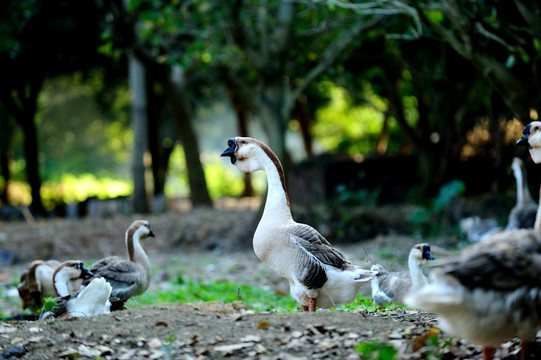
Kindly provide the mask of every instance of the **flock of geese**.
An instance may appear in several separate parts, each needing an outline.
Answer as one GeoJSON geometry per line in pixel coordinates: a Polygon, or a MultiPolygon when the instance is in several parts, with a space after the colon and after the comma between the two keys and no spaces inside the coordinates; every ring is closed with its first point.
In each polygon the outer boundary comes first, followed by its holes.
{"type": "MultiPolygon", "coordinates": [[[[236,137],[228,140],[228,147],[220,156],[230,157],[232,164],[245,173],[263,170],[266,175],[268,187],[264,211],[253,238],[253,246],[256,256],[289,282],[291,295],[302,307],[303,311],[315,311],[317,307],[327,308],[354,301],[362,284],[371,281],[373,300],[378,303],[396,301],[437,314],[441,328],[459,337],[467,339],[482,346],[484,359],[492,359],[496,346],[517,336],[521,341],[521,355],[524,360],[531,355],[531,346],[541,325],[541,208],[535,205],[535,226],[530,229],[520,229],[520,220],[514,220],[532,201],[525,184],[524,167],[519,160],[514,161],[513,168],[518,184],[517,206],[511,211],[508,228],[495,230],[458,254],[437,260],[427,280],[420,267],[433,258],[428,244],[416,244],[412,249],[408,260],[409,274],[388,272],[379,264],[373,265],[370,270],[365,270],[353,264],[312,227],[296,222],[292,219],[283,168],[276,154],[260,140],[246,137],[236,137]]],[[[525,127],[517,145],[527,145],[534,163],[541,163],[541,122],[535,121],[525,127]]]]}
{"type": "Polygon", "coordinates": [[[123,309],[126,301],[132,297],[140,295],[148,289],[151,277],[150,263],[140,241],[154,235],[150,228],[149,222],[145,220],[136,220],[128,228],[125,235],[125,243],[128,257],[124,258],[116,256],[112,256],[101,259],[87,269],[80,260],[71,260],[61,263],[55,260],[44,261],[40,260],[33,261],[22,275],[17,289],[22,302],[22,308],[40,314],[40,319],[57,318],[72,318],[110,313],[111,311],[123,309]],[[45,298],[53,298],[54,306],[51,310],[44,304],[45,298]]]}
{"type": "MultiPolygon", "coordinates": [[[[292,217],[283,168],[276,154],[262,141],[247,137],[236,137],[228,140],[228,148],[220,155],[228,158],[241,172],[248,173],[261,170],[265,172],[268,186],[266,201],[263,213],[253,237],[253,248],[256,256],[289,282],[291,295],[301,306],[303,311],[315,312],[317,308],[325,309],[355,301],[363,285],[370,284],[374,301],[379,304],[398,302],[436,313],[442,329],[482,346],[485,360],[492,358],[496,346],[515,337],[520,337],[523,360],[527,358],[541,324],[541,222],[541,212],[527,190],[523,163],[517,159],[513,162],[513,170],[517,180],[517,205],[511,212],[507,228],[494,231],[456,255],[434,261],[429,244],[423,243],[413,245],[408,258],[409,272],[390,272],[378,263],[367,270],[353,264],[336,248],[311,226],[295,222],[292,217]],[[528,229],[521,229],[527,208],[530,213],[535,209],[535,227],[528,229]],[[422,267],[430,260],[434,265],[428,277],[423,274],[422,267]]],[[[126,233],[125,239],[128,258],[106,257],[85,270],[81,261],[33,261],[21,278],[19,293],[24,307],[36,312],[43,307],[43,298],[55,296],[56,308],[41,311],[41,318],[89,316],[123,308],[125,301],[146,291],[150,283],[150,263],[139,241],[154,236],[147,221],[137,220],[131,224],[126,233]]],[[[541,162],[541,122],[535,121],[525,127],[517,144],[529,146],[531,156],[535,163],[541,162]]]]}

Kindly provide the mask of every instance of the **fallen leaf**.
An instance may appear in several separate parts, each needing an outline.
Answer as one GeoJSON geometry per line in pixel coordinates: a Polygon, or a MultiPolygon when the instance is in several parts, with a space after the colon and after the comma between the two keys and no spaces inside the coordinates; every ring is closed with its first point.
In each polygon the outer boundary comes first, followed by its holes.
{"type": "Polygon", "coordinates": [[[269,325],[268,321],[260,321],[257,326],[257,329],[267,330],[269,329],[269,325]]]}

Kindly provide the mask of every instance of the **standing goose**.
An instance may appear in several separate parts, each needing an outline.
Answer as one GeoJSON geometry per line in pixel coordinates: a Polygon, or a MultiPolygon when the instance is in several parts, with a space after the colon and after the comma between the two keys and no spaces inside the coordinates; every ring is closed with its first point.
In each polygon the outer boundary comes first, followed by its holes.
{"type": "MultiPolygon", "coordinates": [[[[127,259],[116,256],[106,257],[93,264],[89,269],[94,274],[95,278],[103,277],[112,287],[111,298],[118,298],[122,303],[129,298],[144,293],[149,287],[151,278],[150,263],[148,258],[144,250],[141,245],[140,241],[149,237],[154,237],[154,233],[151,231],[149,222],[145,220],[136,220],[128,228],[125,235],[125,241],[128,257],[127,259]]],[[[83,281],[83,285],[87,285],[91,279],[83,281]]]]}
{"type": "Polygon", "coordinates": [[[45,261],[41,260],[36,260],[29,264],[28,270],[23,273],[20,278],[20,282],[18,286],[18,292],[22,302],[22,308],[24,309],[29,308],[33,313],[37,313],[43,306],[43,299],[46,297],[56,297],[53,281],[54,270],[60,265],[60,261],[52,260],[45,261]]]}
{"type": "MultiPolygon", "coordinates": [[[[40,319],[57,318],[61,317],[72,318],[90,316],[110,313],[111,303],[109,299],[112,289],[111,285],[103,278],[94,278],[91,282],[77,293],[55,298],[56,306],[50,310],[41,312],[40,319]]],[[[69,281],[67,276],[63,278],[69,281]]]]}
{"type": "Polygon", "coordinates": [[[71,260],[63,263],[56,269],[53,275],[53,281],[55,293],[55,297],[57,296],[62,297],[78,293],[84,280],[91,278],[94,274],[85,268],[82,261],[75,260],[71,260]]]}
{"type": "Polygon", "coordinates": [[[428,244],[424,243],[420,243],[413,246],[409,254],[408,261],[409,272],[388,272],[379,264],[375,264],[370,269],[379,273],[371,280],[372,290],[372,296],[375,302],[380,305],[386,303],[390,304],[392,301],[403,304],[403,299],[410,289],[419,289],[428,283],[428,281],[422,271],[422,266],[429,260],[434,260],[428,244]]]}
{"type": "Polygon", "coordinates": [[[264,211],[253,237],[253,248],[259,259],[266,263],[280,275],[289,281],[291,295],[302,307],[303,311],[316,311],[316,307],[325,308],[335,307],[340,304],[353,302],[356,298],[361,286],[372,278],[375,273],[352,265],[342,253],[331,245],[322,235],[309,225],[297,223],[292,219],[282,166],[278,158],[268,146],[261,141],[247,137],[236,137],[228,140],[228,148],[220,155],[230,157],[232,163],[242,172],[249,173],[259,170],[265,171],[268,187],[267,196],[264,211]]]}
{"type": "Polygon", "coordinates": [[[512,169],[516,180],[517,192],[517,203],[512,209],[509,215],[506,230],[518,229],[522,228],[526,229],[529,228],[533,228],[538,207],[537,203],[532,198],[528,189],[525,164],[520,158],[515,157],[512,162],[512,169]]]}
{"type": "MultiPolygon", "coordinates": [[[[535,229],[520,229],[498,232],[487,239],[463,250],[460,254],[441,261],[441,267],[432,271],[430,277],[430,283],[418,291],[412,291],[406,298],[406,303],[438,314],[440,318],[440,325],[445,330],[483,346],[484,359],[491,359],[496,346],[516,336],[521,339],[522,360],[528,358],[531,352],[530,344],[535,340],[537,332],[541,329],[541,236],[540,226],[541,212],[538,208],[535,229]]],[[[533,122],[524,128],[523,137],[516,144],[529,145],[532,158],[537,163],[541,162],[541,122],[533,122]]]]}

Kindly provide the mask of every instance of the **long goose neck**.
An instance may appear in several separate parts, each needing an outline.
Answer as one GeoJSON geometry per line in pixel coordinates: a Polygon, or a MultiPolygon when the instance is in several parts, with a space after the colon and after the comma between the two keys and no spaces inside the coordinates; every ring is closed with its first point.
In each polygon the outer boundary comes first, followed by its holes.
{"type": "Polygon", "coordinates": [[[539,204],[538,207],[535,221],[534,225],[534,229],[541,231],[541,187],[539,195],[540,196],[539,200],[539,204]]]}
{"type": "Polygon", "coordinates": [[[517,184],[517,203],[520,204],[525,204],[527,201],[532,200],[526,181],[526,175],[525,170],[523,167],[519,167],[518,171],[515,171],[515,175],[517,184]]]}
{"type": "Polygon", "coordinates": [[[59,272],[55,274],[54,279],[54,288],[58,296],[66,296],[70,294],[68,285],[69,279],[63,272],[59,272]]]}
{"type": "Polygon", "coordinates": [[[266,175],[268,188],[265,206],[262,218],[267,218],[271,217],[275,220],[286,220],[291,219],[291,215],[289,199],[287,194],[284,171],[282,166],[277,156],[269,149],[264,148],[259,160],[266,175]]]}
{"type": "Polygon", "coordinates": [[[148,257],[145,252],[140,243],[140,235],[139,231],[135,231],[131,228],[126,234],[126,246],[128,257],[131,261],[141,265],[145,270],[148,278],[150,275],[150,263],[148,257]]]}
{"type": "Polygon", "coordinates": [[[412,286],[416,287],[417,286],[422,285],[427,283],[426,277],[424,275],[422,271],[421,265],[416,258],[416,257],[411,254],[410,255],[408,259],[408,265],[412,282],[412,286]]]}

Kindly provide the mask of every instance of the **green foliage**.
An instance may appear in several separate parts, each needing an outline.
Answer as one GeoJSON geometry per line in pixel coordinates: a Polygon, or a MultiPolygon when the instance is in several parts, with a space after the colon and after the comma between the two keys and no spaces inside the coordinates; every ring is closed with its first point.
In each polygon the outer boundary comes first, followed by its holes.
{"type": "Polygon", "coordinates": [[[158,303],[191,303],[217,301],[228,303],[239,300],[243,301],[246,306],[257,311],[265,311],[288,312],[296,311],[298,304],[288,295],[282,295],[270,290],[266,290],[252,286],[220,281],[216,282],[199,282],[178,277],[171,284],[171,289],[164,291],[148,292],[136,298],[136,305],[141,306],[158,303]]]}
{"type": "Polygon", "coordinates": [[[44,300],[44,303],[42,309],[38,310],[40,312],[46,312],[50,311],[57,305],[56,301],[52,300],[54,299],[50,297],[46,297],[44,300]]]}
{"type": "Polygon", "coordinates": [[[366,98],[371,100],[366,104],[353,104],[352,100],[345,89],[339,87],[329,82],[322,82],[319,86],[323,93],[327,93],[330,99],[330,103],[324,107],[316,110],[316,122],[313,128],[314,135],[318,138],[325,149],[329,151],[343,151],[349,153],[350,155],[372,153],[374,148],[374,143],[381,131],[383,123],[383,113],[386,109],[386,106],[382,100],[371,92],[370,88],[365,88],[366,94],[366,98]]]}
{"type": "Polygon", "coordinates": [[[439,213],[443,210],[458,196],[464,193],[465,189],[465,183],[459,180],[453,180],[443,185],[438,193],[438,194],[429,207],[412,214],[409,220],[413,223],[420,224],[428,221],[433,213],[439,213]]]}
{"type": "Polygon", "coordinates": [[[443,185],[433,203],[433,207],[434,211],[440,211],[444,209],[448,205],[459,195],[463,194],[465,190],[465,185],[463,181],[459,180],[453,180],[443,185]]]}
{"type": "Polygon", "coordinates": [[[374,341],[372,342],[361,342],[355,346],[355,350],[361,354],[363,359],[378,360],[393,360],[398,352],[393,346],[388,344],[382,343],[378,341],[374,341]]]}
{"type": "Polygon", "coordinates": [[[356,301],[348,304],[343,304],[336,308],[332,308],[331,310],[338,310],[348,312],[352,312],[356,311],[361,308],[364,312],[384,315],[388,315],[389,312],[408,308],[405,306],[397,303],[387,304],[381,306],[375,303],[371,297],[366,297],[362,295],[358,295],[356,301]]]}
{"type": "Polygon", "coordinates": [[[225,196],[241,196],[244,189],[244,186],[242,178],[238,176],[238,171],[233,171],[232,167],[224,167],[222,163],[211,163],[205,165],[205,172],[207,184],[210,196],[214,199],[225,196]]]}

